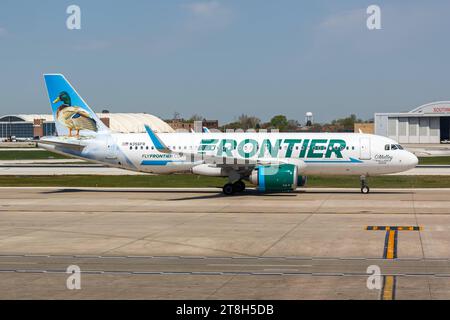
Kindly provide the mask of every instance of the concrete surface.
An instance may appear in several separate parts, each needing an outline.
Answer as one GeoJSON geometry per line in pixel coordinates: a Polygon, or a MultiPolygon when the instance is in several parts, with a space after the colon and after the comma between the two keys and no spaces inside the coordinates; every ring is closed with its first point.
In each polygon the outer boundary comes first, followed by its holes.
{"type": "Polygon", "coordinates": [[[448,165],[421,165],[414,168],[403,172],[392,174],[389,175],[399,175],[403,176],[414,175],[431,175],[446,176],[450,175],[450,166],[448,165]]]}
{"type": "Polygon", "coordinates": [[[17,166],[38,165],[48,165],[48,166],[56,164],[72,164],[76,163],[89,165],[90,163],[84,160],[79,159],[75,159],[69,158],[71,159],[48,159],[26,160],[0,160],[0,166],[4,166],[5,167],[9,166],[13,167],[17,166]]]}
{"type": "Polygon", "coordinates": [[[445,156],[450,156],[450,144],[402,144],[403,147],[417,156],[422,157],[445,156]]]}
{"type": "Polygon", "coordinates": [[[312,189],[285,194],[260,195],[253,191],[238,196],[226,197],[214,189],[109,189],[83,188],[71,189],[57,188],[0,188],[0,298],[78,298],[229,299],[379,299],[380,291],[366,288],[368,265],[379,265],[383,275],[396,275],[396,299],[450,299],[450,189],[374,189],[370,195],[361,195],[357,189],[312,189]],[[398,231],[398,259],[382,260],[386,232],[365,230],[369,226],[422,226],[422,231],[398,231]],[[65,269],[70,265],[79,265],[82,271],[81,290],[67,290],[65,269]]]}
{"type": "Polygon", "coordinates": [[[8,142],[0,141],[0,151],[3,149],[36,149],[36,144],[37,143],[28,141],[29,142],[8,142]]]}

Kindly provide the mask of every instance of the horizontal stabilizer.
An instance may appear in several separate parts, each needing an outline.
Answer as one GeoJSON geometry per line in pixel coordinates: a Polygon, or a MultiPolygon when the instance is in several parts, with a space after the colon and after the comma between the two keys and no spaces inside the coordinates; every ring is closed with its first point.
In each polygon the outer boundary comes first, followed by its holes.
{"type": "Polygon", "coordinates": [[[82,151],[85,147],[85,145],[83,145],[75,143],[64,142],[51,140],[39,140],[37,141],[38,147],[44,145],[51,145],[56,147],[60,147],[70,149],[77,151],[82,151]]]}

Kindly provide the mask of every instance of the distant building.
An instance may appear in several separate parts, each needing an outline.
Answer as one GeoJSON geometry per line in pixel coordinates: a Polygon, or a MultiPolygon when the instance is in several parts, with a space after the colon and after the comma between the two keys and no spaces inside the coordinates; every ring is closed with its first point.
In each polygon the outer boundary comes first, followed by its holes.
{"type": "MultiPolygon", "coordinates": [[[[182,119],[173,119],[171,120],[166,120],[167,124],[174,130],[182,130],[191,131],[191,129],[195,131],[200,131],[195,126],[195,121],[191,121],[182,119]]],[[[201,121],[202,127],[205,127],[209,129],[217,129],[219,128],[219,124],[218,120],[205,120],[205,119],[201,121]]]]}
{"type": "Polygon", "coordinates": [[[207,127],[209,129],[217,129],[219,128],[219,124],[218,120],[207,120],[205,118],[202,122],[202,126],[205,127],[207,127]]]}
{"type": "Polygon", "coordinates": [[[401,143],[446,143],[450,142],[450,101],[443,101],[426,104],[418,107],[408,112],[390,113],[375,113],[375,134],[385,136],[393,139],[401,143]]]}
{"type": "Polygon", "coordinates": [[[170,120],[166,120],[166,122],[174,131],[182,129],[189,131],[194,128],[193,127],[194,123],[193,122],[189,122],[182,119],[174,119],[170,120]]]}
{"type": "Polygon", "coordinates": [[[30,114],[28,115],[7,115],[0,118],[0,139],[6,139],[11,137],[24,138],[29,138],[54,135],[56,134],[55,124],[52,115],[44,115],[30,114]]]}
{"type": "MultiPolygon", "coordinates": [[[[0,139],[6,139],[12,137],[28,139],[29,138],[56,135],[55,123],[51,114],[20,114],[18,115],[7,115],[0,117],[0,139]]],[[[141,113],[101,113],[97,115],[106,126],[110,128],[113,132],[122,133],[144,133],[146,124],[150,126],[155,132],[174,132],[174,130],[166,123],[157,117],[149,114],[141,113]]]]}

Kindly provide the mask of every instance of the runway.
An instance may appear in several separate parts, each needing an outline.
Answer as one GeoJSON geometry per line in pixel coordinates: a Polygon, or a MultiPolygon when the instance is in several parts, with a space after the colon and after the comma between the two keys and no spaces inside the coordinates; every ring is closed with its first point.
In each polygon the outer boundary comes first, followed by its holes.
{"type": "Polygon", "coordinates": [[[67,189],[61,188],[0,188],[0,298],[49,298],[114,299],[118,298],[153,299],[379,299],[381,291],[367,289],[368,266],[379,266],[383,277],[395,278],[395,299],[450,299],[450,189],[374,189],[370,195],[361,195],[357,189],[314,189],[286,194],[260,195],[254,192],[231,197],[223,196],[214,189],[110,189],[88,188],[67,189]],[[66,268],[75,264],[81,268],[81,290],[68,290],[66,268]],[[391,231],[367,226],[405,226],[396,231],[395,241],[386,245],[387,236],[391,231]],[[388,259],[390,247],[396,258],[388,259]]]}

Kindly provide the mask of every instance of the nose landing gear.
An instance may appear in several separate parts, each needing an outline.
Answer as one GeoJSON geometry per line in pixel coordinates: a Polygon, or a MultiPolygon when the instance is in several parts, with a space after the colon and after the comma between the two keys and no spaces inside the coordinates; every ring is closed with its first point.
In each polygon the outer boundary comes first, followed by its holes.
{"type": "Polygon", "coordinates": [[[361,186],[361,193],[366,194],[368,194],[370,192],[370,188],[369,187],[366,183],[366,176],[362,175],[360,178],[361,186]]]}

